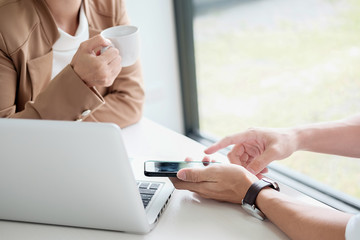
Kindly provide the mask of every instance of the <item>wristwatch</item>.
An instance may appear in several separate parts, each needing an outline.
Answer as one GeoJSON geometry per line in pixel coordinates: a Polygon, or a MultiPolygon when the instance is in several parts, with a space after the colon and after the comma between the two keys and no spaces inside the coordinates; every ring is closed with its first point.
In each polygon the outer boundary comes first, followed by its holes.
{"type": "Polygon", "coordinates": [[[267,218],[266,217],[263,212],[262,212],[255,206],[256,199],[259,193],[262,189],[266,187],[270,187],[277,191],[281,190],[280,189],[279,186],[276,182],[269,179],[264,178],[252,184],[248,190],[243,200],[242,201],[242,205],[241,205],[245,211],[252,215],[260,220],[264,220],[267,218]]]}

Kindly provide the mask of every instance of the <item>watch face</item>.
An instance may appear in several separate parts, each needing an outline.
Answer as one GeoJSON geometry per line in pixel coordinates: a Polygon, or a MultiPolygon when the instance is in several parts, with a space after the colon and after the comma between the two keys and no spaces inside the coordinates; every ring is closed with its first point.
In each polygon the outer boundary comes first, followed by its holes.
{"type": "Polygon", "coordinates": [[[265,220],[266,218],[264,214],[265,213],[263,213],[253,205],[252,206],[246,203],[244,203],[241,205],[244,210],[253,216],[260,220],[265,220]]]}

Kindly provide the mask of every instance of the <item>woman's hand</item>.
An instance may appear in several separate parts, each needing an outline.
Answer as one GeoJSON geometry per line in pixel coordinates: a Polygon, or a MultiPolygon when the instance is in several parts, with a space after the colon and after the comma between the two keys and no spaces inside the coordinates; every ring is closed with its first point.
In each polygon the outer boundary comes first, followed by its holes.
{"type": "Polygon", "coordinates": [[[261,173],[267,172],[266,166],[271,162],[275,160],[280,160],[290,156],[297,148],[296,138],[295,135],[291,129],[277,129],[253,128],[246,131],[226,137],[205,150],[205,154],[211,154],[221,149],[234,144],[235,145],[228,154],[228,157],[231,163],[237,164],[242,166],[249,170],[252,173],[261,177],[261,173]]]}
{"type": "Polygon", "coordinates": [[[118,75],[122,69],[121,64],[121,58],[117,49],[113,47],[109,47],[106,51],[100,54],[98,50],[105,47],[111,46],[111,41],[104,39],[102,36],[98,35],[82,43],[71,61],[71,65],[77,74],[89,87],[96,86],[111,86],[118,75]]]}

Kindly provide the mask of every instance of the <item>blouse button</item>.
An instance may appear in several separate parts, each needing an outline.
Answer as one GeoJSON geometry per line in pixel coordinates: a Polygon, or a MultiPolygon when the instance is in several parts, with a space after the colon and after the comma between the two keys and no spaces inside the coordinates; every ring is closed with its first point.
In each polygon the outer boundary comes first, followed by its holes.
{"type": "Polygon", "coordinates": [[[92,111],[88,109],[88,110],[83,111],[81,115],[83,117],[84,117],[88,116],[91,112],[92,111]]]}

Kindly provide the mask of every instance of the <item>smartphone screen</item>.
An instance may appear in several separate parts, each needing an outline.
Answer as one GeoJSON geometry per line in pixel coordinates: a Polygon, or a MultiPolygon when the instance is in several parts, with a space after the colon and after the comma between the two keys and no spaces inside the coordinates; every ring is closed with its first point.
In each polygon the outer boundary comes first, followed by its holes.
{"type": "Polygon", "coordinates": [[[161,161],[149,160],[144,163],[144,174],[147,176],[157,176],[172,177],[176,177],[177,172],[181,169],[183,168],[187,168],[202,167],[202,168],[215,163],[211,162],[193,161],[188,162],[184,161],[179,162],[169,161],[161,161]]]}

